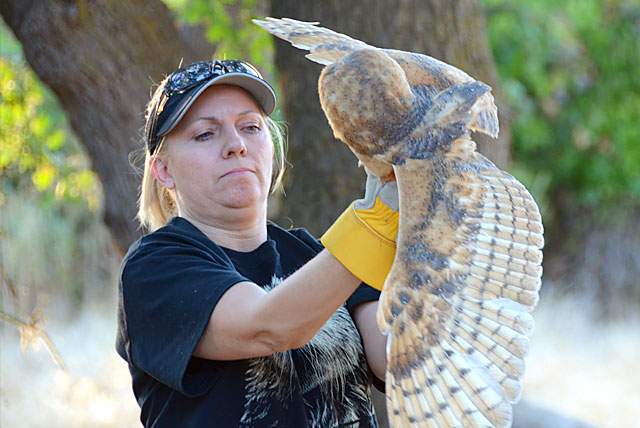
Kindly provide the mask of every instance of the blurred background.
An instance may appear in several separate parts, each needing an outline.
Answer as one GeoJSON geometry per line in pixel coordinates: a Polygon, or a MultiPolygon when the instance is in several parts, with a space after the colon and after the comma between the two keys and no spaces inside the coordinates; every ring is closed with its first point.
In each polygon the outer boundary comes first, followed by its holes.
{"type": "Polygon", "coordinates": [[[284,191],[271,197],[270,217],[284,227],[305,226],[318,236],[349,203],[363,193],[364,174],[345,145],[335,141],[319,106],[316,84],[322,66],[306,61],[302,52],[272,38],[249,20],[271,15],[313,21],[376,46],[421,52],[453,64],[492,86],[499,107],[501,131],[498,141],[477,137],[478,149],[525,184],[542,211],[546,240],[543,284],[521,403],[516,406],[514,427],[640,427],[640,372],[635,370],[640,350],[640,0],[454,0],[357,0],[353,1],[265,0],[51,0],[44,2],[4,0],[0,4],[0,270],[0,428],[61,427],[140,427],[127,367],[114,351],[116,294],[119,263],[129,245],[142,233],[135,220],[144,107],[154,84],[180,64],[211,58],[242,58],[255,63],[280,94],[277,118],[288,123],[288,167],[284,191]]]}

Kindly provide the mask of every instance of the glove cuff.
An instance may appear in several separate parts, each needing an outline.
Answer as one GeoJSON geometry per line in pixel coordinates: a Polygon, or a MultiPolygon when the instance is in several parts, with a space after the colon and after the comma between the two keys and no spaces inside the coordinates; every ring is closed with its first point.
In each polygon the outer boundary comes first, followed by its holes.
{"type": "Polygon", "coordinates": [[[321,238],[322,243],[347,269],[361,280],[376,289],[381,290],[393,263],[396,246],[394,241],[385,238],[377,233],[362,220],[358,217],[353,202],[340,216],[321,238]]]}

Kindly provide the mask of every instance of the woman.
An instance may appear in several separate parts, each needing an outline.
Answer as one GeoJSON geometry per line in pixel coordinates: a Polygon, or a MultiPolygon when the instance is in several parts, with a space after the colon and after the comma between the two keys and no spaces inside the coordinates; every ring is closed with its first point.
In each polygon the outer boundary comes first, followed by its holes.
{"type": "Polygon", "coordinates": [[[381,287],[393,257],[398,213],[382,202],[398,198],[393,182],[383,183],[375,177],[368,180],[366,198],[349,207],[323,237],[324,246],[302,229],[287,231],[266,222],[267,197],[273,178],[280,178],[283,161],[282,137],[270,116],[276,105],[274,91],[251,64],[235,60],[199,62],[175,71],[162,82],[149,103],[146,125],[146,156],[138,219],[152,232],[134,243],[123,260],[120,281],[117,351],[128,363],[145,427],[376,427],[370,396],[371,369],[378,379],[385,379],[385,339],[378,330],[375,317],[379,292],[360,282],[363,280],[381,287]]]}

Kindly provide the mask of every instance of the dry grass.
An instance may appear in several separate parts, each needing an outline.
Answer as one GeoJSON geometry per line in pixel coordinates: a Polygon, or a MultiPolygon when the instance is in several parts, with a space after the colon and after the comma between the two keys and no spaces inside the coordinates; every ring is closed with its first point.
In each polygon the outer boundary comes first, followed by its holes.
{"type": "Polygon", "coordinates": [[[1,324],[0,339],[0,426],[4,428],[77,428],[90,426],[97,428],[120,427],[140,427],[138,420],[139,410],[132,393],[130,376],[125,363],[115,352],[115,303],[109,311],[89,305],[71,322],[53,320],[44,327],[59,351],[68,369],[67,373],[58,368],[42,345],[28,348],[25,355],[21,355],[18,330],[6,324],[1,324]]]}
{"type": "MultiPolygon", "coordinates": [[[[125,362],[115,353],[115,273],[118,267],[107,250],[106,232],[98,216],[89,220],[80,235],[70,219],[61,214],[43,214],[37,205],[24,200],[9,198],[0,211],[0,269],[13,283],[12,287],[0,287],[0,309],[30,323],[28,315],[48,298],[55,302],[44,308],[45,319],[36,326],[46,332],[58,351],[68,371],[60,370],[36,335],[23,356],[21,352],[21,338],[15,323],[0,322],[0,428],[141,427],[138,419],[139,411],[131,390],[131,381],[125,362]],[[71,283],[72,279],[85,286],[83,306],[74,305],[71,283]],[[30,263],[24,263],[24,254],[29,254],[30,263]]],[[[640,372],[634,368],[640,359],[640,314],[635,303],[621,305],[628,313],[612,317],[602,317],[601,292],[581,293],[582,297],[563,297],[553,292],[553,285],[546,282],[540,304],[534,312],[536,322],[524,385],[523,401],[600,427],[613,428],[640,428],[640,372]]],[[[589,286],[589,281],[607,285],[608,307],[627,293],[628,276],[639,269],[637,261],[608,250],[608,270],[581,276],[574,271],[573,279],[589,286]]],[[[630,231],[590,248],[636,247],[639,228],[634,234],[630,231]]],[[[585,256],[583,265],[593,265],[603,258],[585,256]]],[[[572,426],[558,422],[535,427],[562,428],[572,426]]],[[[532,428],[516,418],[515,428],[532,428]]],[[[592,285],[583,289],[598,289],[592,285]]]]}
{"type": "MultiPolygon", "coordinates": [[[[113,300],[100,306],[90,304],[71,322],[53,318],[45,327],[69,369],[67,374],[58,369],[44,349],[28,349],[25,355],[20,353],[19,336],[14,328],[3,324],[0,333],[1,346],[0,355],[0,424],[3,428],[76,427],[139,427],[138,417],[139,411],[131,391],[129,374],[125,364],[114,351],[115,329],[115,304],[113,300]]],[[[559,300],[547,292],[536,310],[536,326],[525,379],[524,400],[600,427],[617,428],[640,428],[638,405],[640,401],[640,371],[634,369],[640,356],[640,317],[636,314],[614,322],[603,323],[592,320],[589,315],[589,305],[575,298],[559,300]]]]}
{"type": "Polygon", "coordinates": [[[588,298],[572,297],[560,298],[547,290],[535,312],[536,328],[533,334],[524,385],[524,399],[558,411],[567,415],[602,427],[615,428],[640,428],[640,372],[636,368],[640,355],[640,313],[629,311],[612,320],[604,321],[596,316],[602,312],[596,302],[588,298]]]}

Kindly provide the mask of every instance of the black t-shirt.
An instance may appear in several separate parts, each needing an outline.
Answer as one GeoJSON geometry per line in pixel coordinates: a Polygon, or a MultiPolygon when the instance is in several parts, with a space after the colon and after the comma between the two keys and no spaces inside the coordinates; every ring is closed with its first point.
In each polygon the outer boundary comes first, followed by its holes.
{"type": "Polygon", "coordinates": [[[360,338],[348,310],[358,303],[377,299],[380,293],[363,283],[307,345],[301,348],[260,358],[230,361],[212,361],[191,356],[204,331],[214,307],[226,290],[238,282],[250,281],[266,288],[274,286],[306,263],[322,249],[322,245],[303,229],[285,231],[274,225],[268,225],[268,240],[253,252],[243,253],[220,247],[184,218],[174,217],[166,226],[140,239],[132,245],[122,263],[119,292],[117,351],[129,364],[135,395],[141,408],[141,420],[146,427],[377,427],[370,396],[370,372],[367,366],[360,338]]]}

